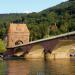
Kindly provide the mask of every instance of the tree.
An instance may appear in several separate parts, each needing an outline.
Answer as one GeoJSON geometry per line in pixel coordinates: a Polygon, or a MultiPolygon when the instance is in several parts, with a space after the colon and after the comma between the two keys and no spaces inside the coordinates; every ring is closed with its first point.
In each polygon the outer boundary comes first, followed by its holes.
{"type": "Polygon", "coordinates": [[[75,1],[75,0],[68,0],[71,1],[75,1]]]}
{"type": "Polygon", "coordinates": [[[69,28],[71,24],[70,25],[71,19],[71,17],[68,12],[65,12],[63,15],[59,16],[59,21],[58,25],[59,29],[61,32],[62,33],[69,32],[69,28]]]}
{"type": "Polygon", "coordinates": [[[0,39],[0,53],[2,53],[6,51],[6,49],[3,41],[0,39]]]}
{"type": "Polygon", "coordinates": [[[49,29],[48,25],[42,23],[42,24],[39,25],[39,33],[41,34],[41,38],[44,38],[49,36],[49,29]]]}
{"type": "Polygon", "coordinates": [[[48,18],[50,22],[50,24],[58,22],[57,21],[57,14],[54,12],[50,12],[48,16],[48,18]]]}

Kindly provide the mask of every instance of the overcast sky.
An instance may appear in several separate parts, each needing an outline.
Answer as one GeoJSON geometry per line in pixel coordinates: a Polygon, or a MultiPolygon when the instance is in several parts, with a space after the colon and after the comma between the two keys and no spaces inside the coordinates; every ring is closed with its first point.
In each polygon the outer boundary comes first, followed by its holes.
{"type": "Polygon", "coordinates": [[[66,0],[0,0],[0,13],[24,13],[37,12],[41,11],[45,9],[53,6],[65,1],[68,1],[66,0]]]}

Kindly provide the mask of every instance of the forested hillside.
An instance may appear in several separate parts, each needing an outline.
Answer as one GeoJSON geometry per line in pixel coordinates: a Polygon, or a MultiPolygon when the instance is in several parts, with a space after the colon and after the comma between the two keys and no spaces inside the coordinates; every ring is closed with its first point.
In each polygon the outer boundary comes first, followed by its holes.
{"type": "Polygon", "coordinates": [[[67,1],[55,6],[44,10],[38,13],[35,12],[27,14],[25,13],[21,13],[17,14],[19,13],[5,14],[0,14],[0,38],[3,39],[7,33],[7,31],[9,23],[14,22],[21,23],[25,23],[27,24],[30,31],[30,41],[44,38],[49,37],[55,35],[61,34],[66,32],[70,32],[75,30],[75,0],[71,0],[67,1]]]}

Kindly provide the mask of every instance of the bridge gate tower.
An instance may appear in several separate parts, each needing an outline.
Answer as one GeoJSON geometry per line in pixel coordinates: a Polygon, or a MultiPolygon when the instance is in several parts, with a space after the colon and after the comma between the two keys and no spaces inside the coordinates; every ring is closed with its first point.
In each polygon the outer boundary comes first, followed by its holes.
{"type": "Polygon", "coordinates": [[[29,34],[30,34],[26,24],[12,23],[11,22],[8,29],[7,40],[7,48],[10,48],[15,47],[15,46],[24,44],[24,45],[28,43],[29,43],[29,34]]]}

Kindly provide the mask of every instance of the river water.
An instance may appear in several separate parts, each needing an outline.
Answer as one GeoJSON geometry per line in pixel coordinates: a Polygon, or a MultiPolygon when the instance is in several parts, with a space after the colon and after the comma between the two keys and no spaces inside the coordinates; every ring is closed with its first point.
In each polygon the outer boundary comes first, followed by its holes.
{"type": "Polygon", "coordinates": [[[52,60],[46,60],[46,61],[42,59],[36,59],[30,60],[32,59],[28,60],[10,60],[4,61],[6,60],[0,60],[0,75],[75,75],[75,59],[73,58],[71,59],[66,59],[52,60]]]}

